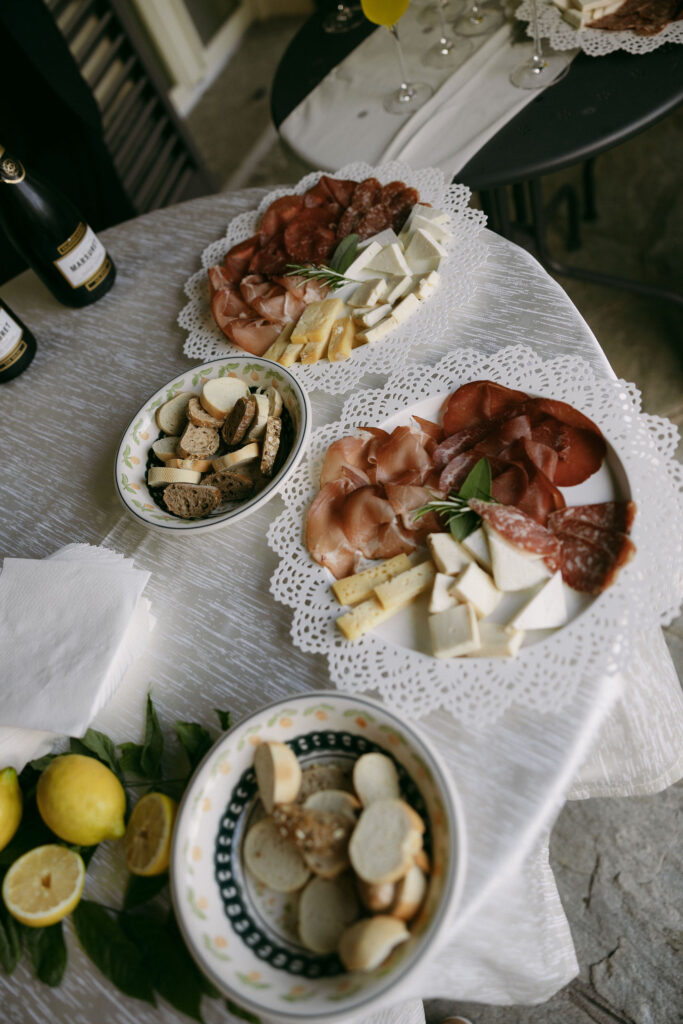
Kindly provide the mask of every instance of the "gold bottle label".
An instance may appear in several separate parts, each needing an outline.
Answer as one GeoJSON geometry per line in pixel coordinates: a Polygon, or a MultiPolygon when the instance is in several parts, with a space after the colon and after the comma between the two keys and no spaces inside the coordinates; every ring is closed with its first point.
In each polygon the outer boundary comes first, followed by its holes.
{"type": "Polygon", "coordinates": [[[23,181],[27,175],[24,167],[20,161],[8,155],[5,155],[4,147],[0,147],[0,181],[9,184],[17,184],[23,181]]]}
{"type": "Polygon", "coordinates": [[[71,236],[57,248],[61,258],[54,260],[54,264],[73,289],[84,287],[90,292],[107,277],[113,267],[103,245],[90,227],[81,222],[71,236]]]}
{"type": "Polygon", "coordinates": [[[21,328],[5,310],[0,307],[0,374],[18,361],[27,349],[27,345],[21,328]]]}

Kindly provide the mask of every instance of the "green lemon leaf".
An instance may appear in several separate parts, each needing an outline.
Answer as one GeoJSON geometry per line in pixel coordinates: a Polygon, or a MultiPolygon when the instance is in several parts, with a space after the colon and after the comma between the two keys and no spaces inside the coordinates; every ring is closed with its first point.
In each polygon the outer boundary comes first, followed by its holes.
{"type": "Polygon", "coordinates": [[[200,973],[187,951],[173,917],[164,922],[147,915],[134,915],[122,914],[121,921],[123,930],[140,952],[143,964],[149,975],[155,989],[176,1009],[197,1021],[202,1022],[200,1007],[203,992],[200,973]]]}
{"type": "Polygon", "coordinates": [[[232,725],[231,712],[229,711],[223,711],[218,709],[214,709],[217,716],[222,730],[226,731],[230,729],[232,725]]]}
{"type": "Polygon", "coordinates": [[[36,974],[41,981],[52,987],[56,987],[61,983],[67,964],[67,953],[62,930],[62,921],[57,924],[43,928],[34,928],[21,926],[24,945],[28,952],[36,974]]]}
{"type": "Polygon", "coordinates": [[[140,776],[144,774],[141,767],[142,745],[127,742],[119,745],[120,759],[120,763],[122,770],[126,773],[134,774],[140,776]]]}
{"type": "Polygon", "coordinates": [[[145,877],[131,874],[124,894],[123,905],[123,910],[131,910],[153,899],[167,887],[169,879],[167,872],[159,875],[145,877]]]}
{"type": "Polygon", "coordinates": [[[146,715],[146,723],[145,736],[141,758],[141,766],[144,776],[150,779],[161,778],[161,766],[164,742],[163,737],[151,696],[148,695],[146,715]]]}
{"type": "Polygon", "coordinates": [[[192,770],[196,767],[213,744],[213,740],[207,730],[201,724],[177,721],[175,727],[178,737],[188,757],[192,770]]]}
{"type": "Polygon", "coordinates": [[[111,739],[103,733],[93,729],[88,729],[83,737],[70,739],[70,748],[72,752],[93,756],[102,762],[121,779],[121,771],[115,745],[111,739]]]}
{"type": "Polygon", "coordinates": [[[102,907],[88,900],[81,900],[72,914],[72,921],[79,940],[86,954],[105,976],[123,993],[155,1005],[155,998],[148,972],[142,964],[138,948],[127,936],[118,922],[102,907]]]}
{"type": "Polygon", "coordinates": [[[14,970],[21,957],[22,951],[21,939],[18,924],[6,909],[4,904],[0,899],[0,963],[7,974],[11,974],[14,970]]]}

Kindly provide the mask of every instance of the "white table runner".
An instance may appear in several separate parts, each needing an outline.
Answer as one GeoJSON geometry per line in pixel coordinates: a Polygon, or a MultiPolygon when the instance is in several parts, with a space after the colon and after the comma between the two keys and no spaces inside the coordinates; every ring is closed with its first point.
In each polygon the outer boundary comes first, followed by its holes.
{"type": "Polygon", "coordinates": [[[302,158],[317,168],[332,170],[358,158],[375,165],[389,159],[400,159],[416,167],[439,166],[451,179],[492,136],[542,91],[518,89],[509,82],[509,73],[533,53],[532,43],[511,44],[513,26],[508,22],[491,35],[467,37],[474,50],[461,67],[451,74],[425,66],[422,61],[425,52],[438,40],[440,29],[424,30],[417,20],[420,9],[409,9],[398,25],[410,79],[430,84],[436,92],[424,106],[407,118],[384,112],[381,97],[398,86],[400,78],[394,43],[385,29],[376,31],[351,52],[297,107],[279,127],[283,139],[302,158]]]}

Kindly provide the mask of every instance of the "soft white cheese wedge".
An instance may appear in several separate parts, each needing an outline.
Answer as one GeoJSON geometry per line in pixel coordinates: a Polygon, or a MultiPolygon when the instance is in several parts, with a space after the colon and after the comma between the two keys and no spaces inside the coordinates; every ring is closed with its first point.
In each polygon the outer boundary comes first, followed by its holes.
{"type": "Polygon", "coordinates": [[[457,604],[458,600],[453,594],[449,593],[449,589],[454,581],[454,577],[438,572],[435,577],[428,608],[429,614],[435,614],[445,610],[457,604]]]}
{"type": "Polygon", "coordinates": [[[383,301],[393,304],[411,288],[414,280],[412,276],[396,276],[388,278],[388,289],[386,293],[383,297],[383,301]]]}
{"type": "Polygon", "coordinates": [[[401,245],[397,242],[390,245],[382,247],[379,253],[375,254],[366,265],[369,270],[390,275],[399,275],[403,276],[411,274],[411,270],[403,253],[401,245]]]}
{"type": "Polygon", "coordinates": [[[411,234],[405,249],[405,260],[409,267],[409,272],[413,274],[426,274],[437,269],[442,259],[447,255],[446,250],[423,229],[419,228],[411,234]]]}
{"type": "Polygon", "coordinates": [[[451,236],[445,225],[441,224],[418,215],[414,217],[411,226],[411,232],[422,229],[441,245],[447,243],[451,236]]]}
{"type": "Polygon", "coordinates": [[[397,234],[390,227],[366,239],[359,241],[358,246],[358,251],[361,251],[373,242],[383,247],[398,243],[399,239],[397,234]]]}
{"type": "Polygon", "coordinates": [[[392,316],[399,324],[404,322],[418,310],[420,306],[420,300],[415,294],[410,293],[397,304],[393,309],[392,316]]]}
{"type": "Polygon", "coordinates": [[[395,330],[399,326],[396,320],[392,316],[388,316],[373,327],[360,331],[356,335],[356,340],[360,343],[373,343],[379,340],[395,330]]]}
{"type": "Polygon", "coordinates": [[[525,635],[524,631],[512,629],[492,622],[479,621],[480,645],[478,650],[468,653],[467,657],[515,657],[521,647],[525,635]]]}
{"type": "Polygon", "coordinates": [[[363,327],[373,327],[386,317],[392,314],[392,306],[388,304],[382,304],[377,306],[365,307],[354,310],[353,315],[354,321],[363,327]]]}
{"type": "Polygon", "coordinates": [[[382,300],[389,290],[389,285],[387,279],[383,278],[373,278],[359,285],[347,301],[348,306],[356,308],[374,306],[382,300]]]}
{"type": "Polygon", "coordinates": [[[567,612],[564,588],[561,572],[557,571],[549,580],[547,580],[516,615],[511,621],[509,625],[514,628],[524,630],[556,628],[565,624],[567,620],[567,612]]]}
{"type": "Polygon", "coordinates": [[[413,291],[419,300],[423,301],[429,298],[435,291],[440,281],[440,276],[436,271],[432,271],[427,275],[419,279],[413,291]]]}
{"type": "Polygon", "coordinates": [[[479,649],[481,645],[478,620],[473,607],[468,604],[459,604],[429,617],[429,625],[432,642],[432,649],[435,657],[444,659],[468,654],[479,649]]]}
{"type": "Polygon", "coordinates": [[[451,576],[456,576],[473,561],[470,557],[449,533],[434,533],[427,536],[427,543],[434,562],[439,572],[451,576]]]}
{"type": "Polygon", "coordinates": [[[487,538],[482,527],[479,527],[460,542],[464,550],[484,569],[490,573],[492,570],[491,560],[487,538]]]}
{"type": "Polygon", "coordinates": [[[345,272],[345,277],[354,280],[366,280],[368,276],[367,271],[368,264],[381,252],[382,248],[377,242],[372,242],[359,253],[345,272]],[[362,274],[366,275],[363,277],[359,276],[362,274]]]}
{"type": "Polygon", "coordinates": [[[426,219],[435,224],[448,225],[451,216],[445,211],[423,204],[418,203],[413,207],[405,224],[403,230],[410,226],[413,220],[418,217],[426,219]]]}
{"type": "Polygon", "coordinates": [[[478,617],[483,618],[492,612],[498,605],[503,596],[502,591],[497,588],[490,576],[472,561],[455,580],[448,592],[462,601],[471,603],[478,617]]]}
{"type": "Polygon", "coordinates": [[[511,544],[486,523],[484,527],[487,537],[491,558],[493,576],[496,586],[502,591],[516,591],[526,589],[541,583],[551,575],[541,558],[511,544]]]}

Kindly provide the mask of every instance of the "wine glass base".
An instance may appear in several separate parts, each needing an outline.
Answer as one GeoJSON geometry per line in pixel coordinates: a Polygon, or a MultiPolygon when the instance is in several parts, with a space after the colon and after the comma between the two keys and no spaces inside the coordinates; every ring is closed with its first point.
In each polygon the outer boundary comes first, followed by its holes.
{"type": "Polygon", "coordinates": [[[348,7],[345,11],[341,13],[337,11],[327,16],[322,23],[322,27],[325,32],[329,34],[340,34],[358,28],[365,20],[362,10],[352,7],[348,7]]]}
{"type": "Polygon", "coordinates": [[[487,34],[498,28],[504,22],[504,16],[502,11],[495,8],[479,8],[477,15],[466,15],[461,18],[455,23],[454,28],[459,35],[468,36],[477,36],[487,34]]]}
{"type": "MultiPolygon", "coordinates": [[[[417,19],[419,24],[425,27],[438,27],[441,23],[438,8],[438,4],[439,0],[433,0],[430,4],[422,9],[418,15],[417,19]]],[[[453,21],[462,14],[465,4],[464,0],[448,0],[443,7],[443,11],[446,22],[453,21]]]]}
{"type": "Polygon", "coordinates": [[[423,62],[426,66],[439,69],[457,70],[472,53],[472,44],[463,38],[447,39],[443,44],[440,40],[426,52],[423,58],[423,62]]]}
{"type": "Polygon", "coordinates": [[[421,107],[433,94],[432,88],[424,83],[413,83],[407,83],[405,89],[400,88],[385,96],[383,100],[383,108],[389,113],[400,115],[410,114],[421,107]]]}
{"type": "Polygon", "coordinates": [[[531,89],[542,88],[555,83],[565,76],[571,63],[571,57],[564,54],[549,54],[542,57],[540,64],[535,64],[532,58],[527,60],[510,74],[510,81],[514,86],[524,89],[531,89]]]}

